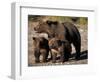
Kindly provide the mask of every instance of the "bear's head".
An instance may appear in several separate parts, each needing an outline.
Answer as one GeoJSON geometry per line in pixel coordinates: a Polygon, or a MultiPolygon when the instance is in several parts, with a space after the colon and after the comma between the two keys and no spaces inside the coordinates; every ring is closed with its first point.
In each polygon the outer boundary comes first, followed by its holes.
{"type": "Polygon", "coordinates": [[[55,36],[54,28],[55,30],[58,24],[58,22],[56,21],[52,21],[48,20],[45,22],[39,22],[39,23],[35,28],[34,26],[34,30],[38,33],[47,33],[49,38],[51,38],[55,36]]]}

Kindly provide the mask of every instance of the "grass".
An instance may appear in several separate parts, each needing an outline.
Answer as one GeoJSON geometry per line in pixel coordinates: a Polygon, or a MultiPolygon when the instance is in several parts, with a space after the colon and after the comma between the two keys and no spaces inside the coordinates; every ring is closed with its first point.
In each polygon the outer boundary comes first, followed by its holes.
{"type": "Polygon", "coordinates": [[[35,21],[33,22],[39,21],[44,19],[53,21],[66,22],[71,22],[75,24],[83,25],[87,25],[88,21],[88,18],[86,17],[76,17],[62,16],[47,16],[33,15],[29,15],[28,18],[29,21],[35,21]]]}

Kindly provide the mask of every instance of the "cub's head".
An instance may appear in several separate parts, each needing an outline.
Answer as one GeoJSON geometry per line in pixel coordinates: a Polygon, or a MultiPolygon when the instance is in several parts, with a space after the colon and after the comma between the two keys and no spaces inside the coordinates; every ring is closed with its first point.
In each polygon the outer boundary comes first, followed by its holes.
{"type": "Polygon", "coordinates": [[[49,45],[50,49],[56,49],[60,46],[61,46],[62,43],[61,40],[60,40],[56,38],[51,38],[53,39],[49,39],[49,45]]]}
{"type": "Polygon", "coordinates": [[[48,46],[48,40],[43,37],[33,37],[33,41],[36,48],[37,47],[43,48],[44,46],[44,48],[48,46]]]}
{"type": "Polygon", "coordinates": [[[66,40],[62,40],[55,38],[49,39],[49,40],[48,44],[49,42],[49,47],[50,49],[54,49],[59,51],[63,51],[63,49],[66,49],[67,52],[72,52],[72,48],[70,43],[66,40]]]}

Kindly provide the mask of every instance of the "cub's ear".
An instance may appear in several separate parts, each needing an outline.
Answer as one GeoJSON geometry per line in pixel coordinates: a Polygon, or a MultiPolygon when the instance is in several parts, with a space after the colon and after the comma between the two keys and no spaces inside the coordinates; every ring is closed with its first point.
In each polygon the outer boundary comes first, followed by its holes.
{"type": "Polygon", "coordinates": [[[62,41],[61,40],[57,40],[58,45],[61,46],[62,45],[62,41]]]}
{"type": "Polygon", "coordinates": [[[36,40],[36,38],[34,37],[31,39],[36,40]]]}

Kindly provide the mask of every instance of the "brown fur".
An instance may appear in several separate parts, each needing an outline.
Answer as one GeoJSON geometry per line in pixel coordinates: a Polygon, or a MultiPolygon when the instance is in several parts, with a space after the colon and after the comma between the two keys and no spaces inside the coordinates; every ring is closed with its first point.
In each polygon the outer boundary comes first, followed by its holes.
{"type": "Polygon", "coordinates": [[[58,53],[60,56],[60,62],[63,62],[69,59],[69,55],[71,54],[72,49],[71,45],[67,40],[63,41],[60,40],[56,38],[53,38],[49,40],[49,46],[51,50],[52,54],[52,60],[55,64],[56,60],[56,57],[58,53]]]}
{"type": "Polygon", "coordinates": [[[48,57],[49,51],[48,40],[43,37],[33,37],[34,45],[34,51],[35,61],[36,63],[40,62],[40,55],[42,55],[43,59],[42,58],[42,62],[46,62],[48,57]]]}
{"type": "Polygon", "coordinates": [[[72,43],[75,48],[76,52],[76,56],[75,59],[78,60],[80,59],[81,43],[81,37],[79,32],[77,28],[74,24],[67,22],[61,23],[57,21],[45,21],[47,22],[40,23],[38,27],[35,28],[35,32],[36,31],[39,33],[47,33],[49,38],[49,39],[56,38],[54,37],[59,38],[57,39],[64,41],[62,40],[66,40],[71,44],[72,43]]]}

